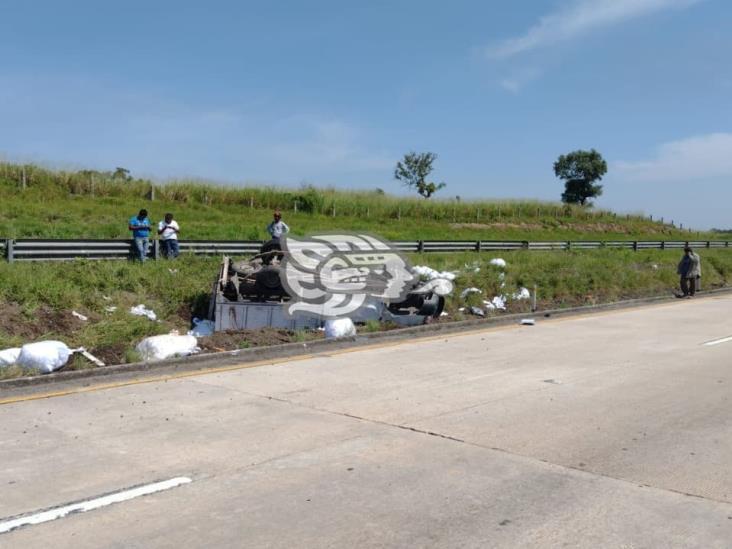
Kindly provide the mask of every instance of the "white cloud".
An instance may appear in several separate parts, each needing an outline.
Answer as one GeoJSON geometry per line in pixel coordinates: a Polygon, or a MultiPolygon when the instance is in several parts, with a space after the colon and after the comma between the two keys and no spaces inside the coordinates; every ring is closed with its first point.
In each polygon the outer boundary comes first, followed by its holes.
{"type": "Polygon", "coordinates": [[[556,11],[544,16],[524,34],[506,40],[496,46],[487,48],[486,53],[490,58],[504,59],[545,46],[573,39],[595,29],[610,26],[628,20],[664,10],[685,8],[704,0],[576,0],[556,11]]]}
{"type": "Polygon", "coordinates": [[[648,182],[689,182],[708,181],[723,178],[732,178],[732,133],[712,133],[666,143],[659,146],[655,157],[648,160],[633,162],[622,161],[614,163],[610,170],[627,181],[648,182]]]}
{"type": "Polygon", "coordinates": [[[515,71],[505,78],[499,81],[500,86],[511,93],[517,94],[528,84],[541,76],[541,71],[535,68],[528,68],[515,71]]]}

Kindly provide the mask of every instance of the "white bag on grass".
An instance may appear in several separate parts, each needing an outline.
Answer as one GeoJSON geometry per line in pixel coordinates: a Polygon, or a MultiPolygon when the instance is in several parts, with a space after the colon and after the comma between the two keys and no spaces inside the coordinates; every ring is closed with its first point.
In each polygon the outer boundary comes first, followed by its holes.
{"type": "Polygon", "coordinates": [[[66,364],[73,351],[62,342],[58,341],[49,340],[24,345],[21,349],[16,363],[23,367],[37,370],[42,373],[49,373],[60,368],[66,364]]]}
{"type": "Polygon", "coordinates": [[[0,351],[0,367],[10,366],[16,364],[22,348],[10,348],[0,351]]]}
{"type": "Polygon", "coordinates": [[[197,346],[197,340],[195,336],[189,335],[175,335],[169,334],[149,337],[144,339],[136,346],[136,350],[140,353],[142,360],[146,362],[151,361],[157,361],[178,356],[185,356],[193,354],[200,350],[197,346]]]}
{"type": "Polygon", "coordinates": [[[356,335],[356,329],[353,321],[349,318],[342,318],[338,319],[330,319],[325,321],[325,337],[328,338],[351,337],[356,335]]]}

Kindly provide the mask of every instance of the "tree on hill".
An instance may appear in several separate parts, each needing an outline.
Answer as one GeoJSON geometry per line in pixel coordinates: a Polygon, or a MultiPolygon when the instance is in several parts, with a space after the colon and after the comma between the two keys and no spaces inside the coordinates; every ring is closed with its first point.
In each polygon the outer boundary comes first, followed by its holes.
{"type": "Polygon", "coordinates": [[[132,177],[130,176],[130,172],[128,169],[121,167],[116,167],[112,175],[112,179],[118,180],[131,181],[132,177]]]}
{"type": "Polygon", "coordinates": [[[565,190],[561,197],[563,202],[585,205],[589,199],[602,195],[602,185],[597,183],[607,171],[607,163],[594,148],[589,151],[579,150],[560,156],[554,164],[554,171],[556,176],[565,181],[565,190]]]}
{"type": "Polygon", "coordinates": [[[433,169],[433,163],[436,159],[437,155],[431,152],[421,153],[410,152],[404,156],[403,160],[397,163],[394,174],[395,179],[401,181],[405,186],[416,189],[419,195],[425,198],[429,198],[437,191],[447,186],[444,182],[439,183],[427,182],[426,179],[433,169]]]}

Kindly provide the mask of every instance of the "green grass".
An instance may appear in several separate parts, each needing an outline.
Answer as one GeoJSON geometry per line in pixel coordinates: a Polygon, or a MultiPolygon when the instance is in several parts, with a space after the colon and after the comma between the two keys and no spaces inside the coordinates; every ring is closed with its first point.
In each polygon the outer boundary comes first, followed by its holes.
{"type": "MultiPolygon", "coordinates": [[[[83,346],[107,361],[132,362],[139,358],[133,349],[142,338],[175,330],[184,333],[188,330],[191,316],[205,316],[212,284],[218,272],[219,258],[183,257],[173,262],[149,262],[140,264],[123,261],[77,261],[65,263],[0,263],[0,349],[44,339],[60,339],[72,347],[83,346]],[[158,314],[160,323],[129,315],[129,308],[142,302],[158,314]],[[74,321],[70,314],[73,309],[88,316],[89,322],[74,321]],[[110,307],[117,307],[115,312],[106,311],[110,307]]],[[[537,288],[540,309],[602,303],[644,296],[671,295],[678,283],[675,268],[681,254],[677,251],[638,251],[604,249],[591,251],[549,252],[520,251],[505,253],[411,254],[413,265],[424,264],[440,270],[459,271],[455,292],[448,300],[446,309],[450,319],[465,318],[458,308],[468,305],[481,305],[483,299],[502,294],[510,295],[521,287],[537,288]],[[501,288],[498,268],[489,265],[489,259],[502,256],[508,263],[505,273],[505,287],[501,288]],[[459,296],[462,289],[473,286],[483,289],[483,293],[462,301],[459,296]]],[[[703,263],[703,289],[726,286],[732,282],[732,253],[728,250],[700,250],[703,263]]],[[[508,301],[509,312],[529,311],[528,301],[508,301]]],[[[20,371],[14,369],[0,372],[0,377],[20,375],[20,371]]],[[[72,368],[89,367],[82,359],[75,359],[72,368]]],[[[380,327],[371,323],[362,329],[370,333],[380,327]]],[[[305,340],[305,334],[295,334],[295,341],[305,340]]]]}
{"type": "MultiPolygon", "coordinates": [[[[184,239],[264,239],[273,208],[281,208],[295,235],[344,229],[370,231],[391,239],[618,239],[689,239],[689,232],[640,216],[619,216],[611,212],[550,202],[497,200],[465,201],[395,197],[371,191],[341,191],[311,187],[292,189],[272,187],[236,187],[196,182],[173,182],[155,186],[155,201],[148,200],[153,183],[143,180],[120,180],[103,173],[54,171],[26,165],[26,188],[22,189],[22,166],[0,163],[0,196],[3,206],[0,216],[0,238],[129,238],[126,221],[144,206],[154,222],[161,219],[165,212],[172,211],[180,223],[184,239]]],[[[725,235],[694,233],[694,237],[721,238],[725,235]]]]}

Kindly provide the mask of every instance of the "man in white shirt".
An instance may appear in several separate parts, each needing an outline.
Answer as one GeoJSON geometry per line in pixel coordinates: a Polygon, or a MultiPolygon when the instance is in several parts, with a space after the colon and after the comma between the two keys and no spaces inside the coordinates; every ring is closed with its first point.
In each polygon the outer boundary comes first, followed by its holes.
{"type": "Polygon", "coordinates": [[[173,213],[166,213],[163,221],[159,222],[158,227],[158,233],[160,237],[161,246],[164,257],[171,259],[176,258],[179,254],[178,238],[179,226],[173,218],[173,213]]]}
{"type": "Polygon", "coordinates": [[[279,210],[274,212],[273,221],[267,226],[267,230],[271,236],[272,240],[279,241],[281,237],[285,234],[289,232],[289,228],[287,224],[281,219],[281,214],[279,210]]]}

